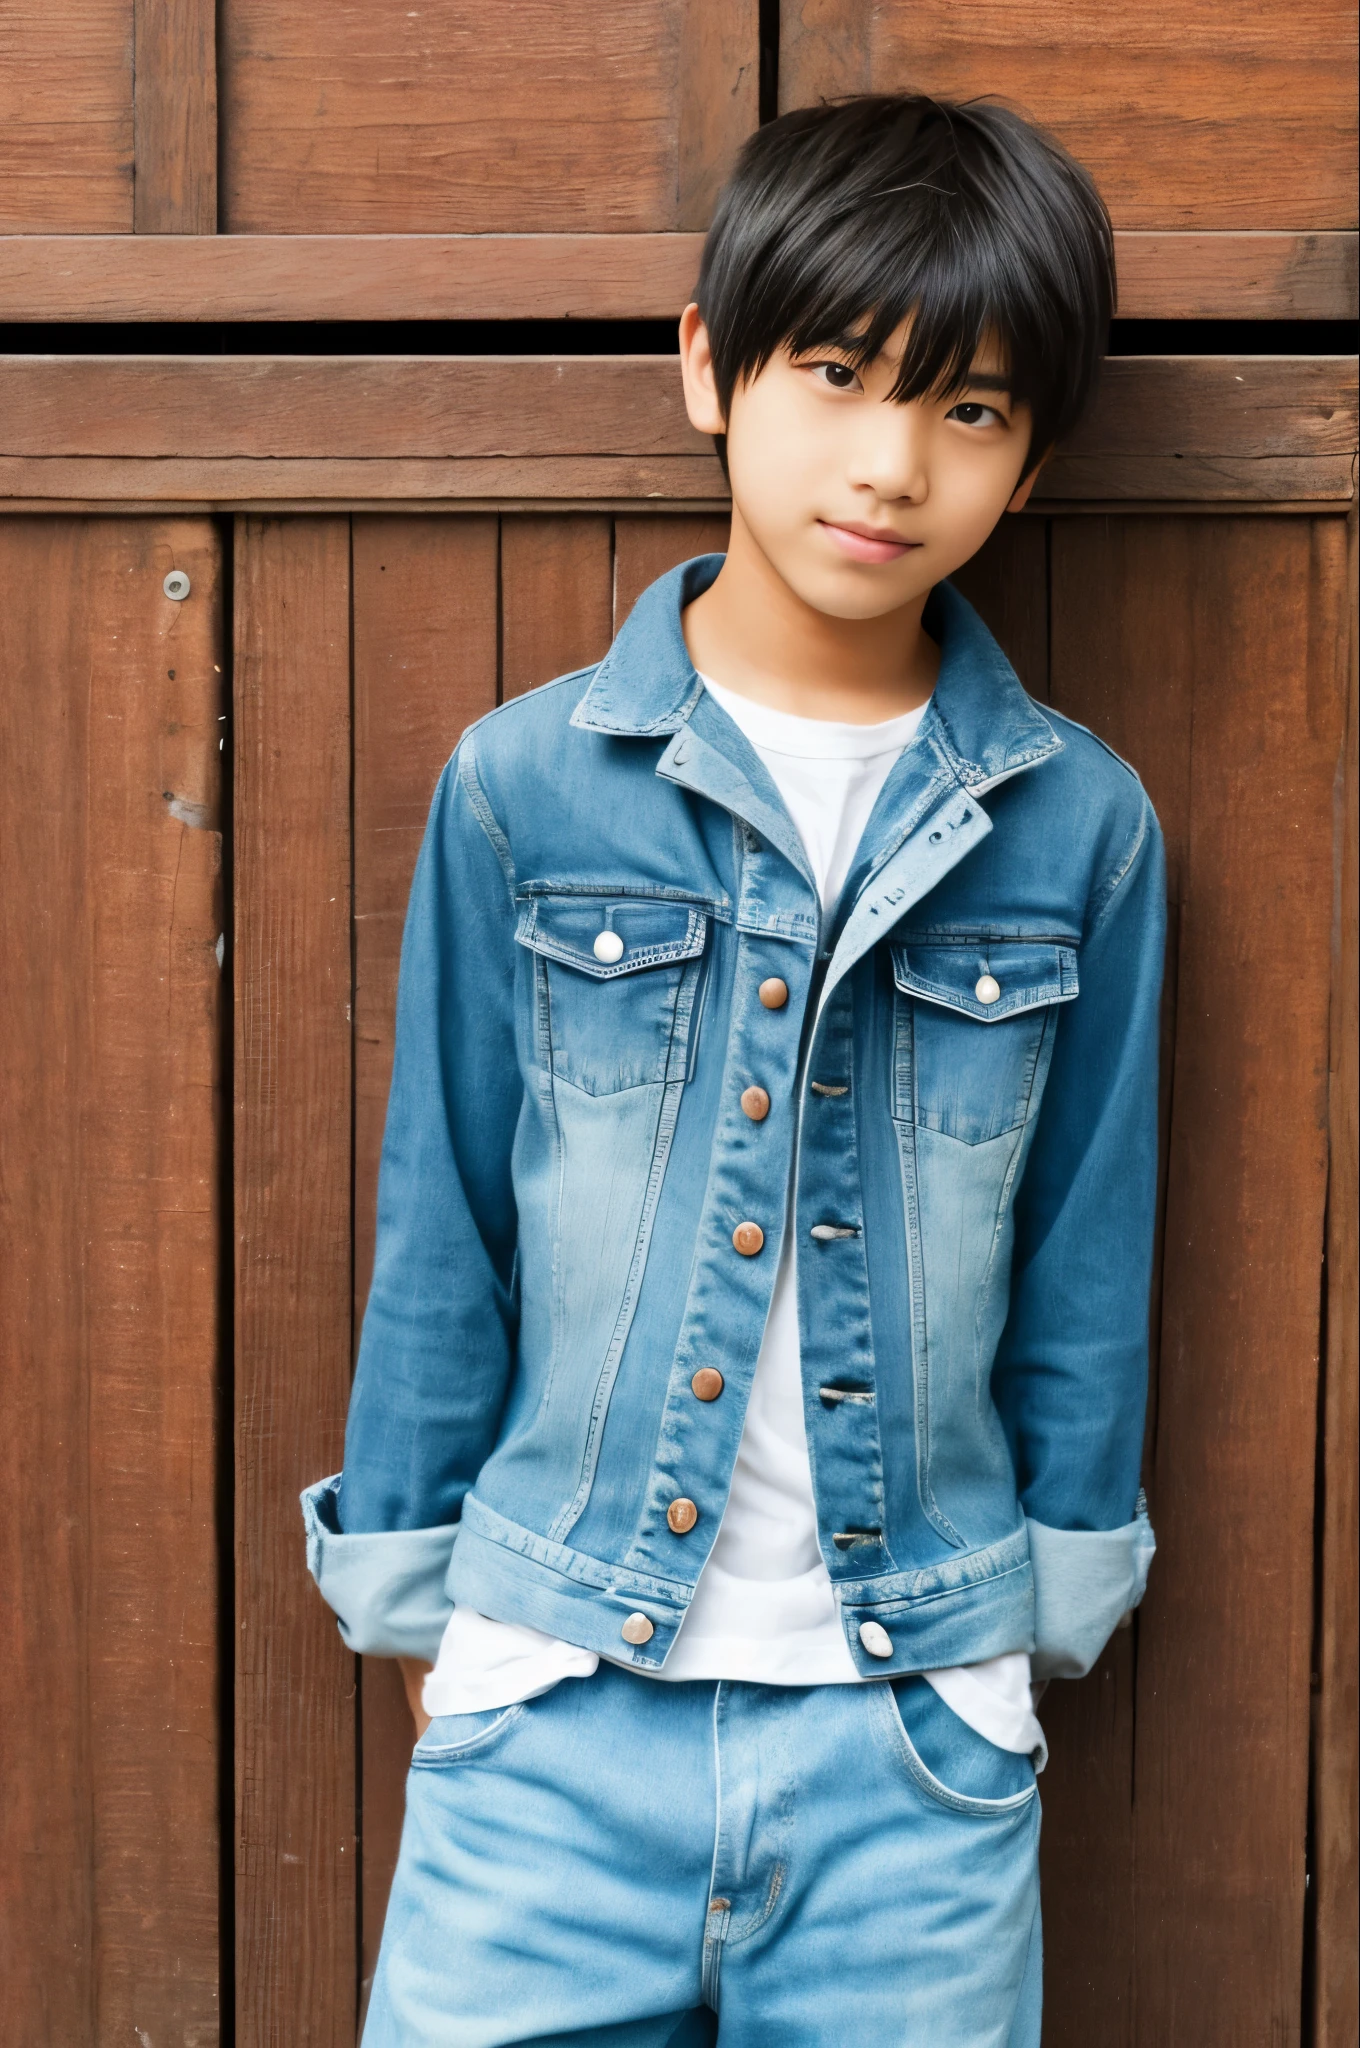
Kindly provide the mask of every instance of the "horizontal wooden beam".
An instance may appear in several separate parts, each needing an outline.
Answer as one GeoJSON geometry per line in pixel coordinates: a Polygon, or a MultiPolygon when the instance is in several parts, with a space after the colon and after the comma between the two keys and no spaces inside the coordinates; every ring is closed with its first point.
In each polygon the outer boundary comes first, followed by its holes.
{"type": "MultiPolygon", "coordinates": [[[[690,297],[698,272],[702,235],[678,233],[625,235],[423,236],[280,236],[148,235],[0,237],[0,321],[234,322],[348,320],[674,318],[690,297]]],[[[1122,317],[1273,319],[1354,318],[1357,312],[1357,237],[1352,233],[1194,233],[1121,232],[1116,235],[1122,317]]]]}
{"type": "MultiPolygon", "coordinates": [[[[725,488],[710,442],[687,423],[674,357],[462,358],[38,357],[0,356],[0,498],[213,503],[656,499],[712,502],[725,488]]],[[[1092,414],[1043,473],[1040,494],[1058,501],[1339,502],[1351,497],[1357,434],[1355,358],[1110,358],[1092,414]]]]}

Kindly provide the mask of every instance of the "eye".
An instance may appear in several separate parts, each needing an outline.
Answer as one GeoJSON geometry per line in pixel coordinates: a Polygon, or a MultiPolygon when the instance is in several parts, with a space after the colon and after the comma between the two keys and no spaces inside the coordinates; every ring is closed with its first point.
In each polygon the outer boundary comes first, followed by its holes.
{"type": "Polygon", "coordinates": [[[1005,417],[996,409],[977,402],[967,401],[956,405],[947,413],[947,418],[957,420],[966,426],[979,426],[995,424],[1006,425],[1005,417]]]}
{"type": "Polygon", "coordinates": [[[835,361],[822,361],[808,366],[813,376],[830,388],[839,391],[846,391],[862,389],[858,375],[850,365],[835,361]]]}

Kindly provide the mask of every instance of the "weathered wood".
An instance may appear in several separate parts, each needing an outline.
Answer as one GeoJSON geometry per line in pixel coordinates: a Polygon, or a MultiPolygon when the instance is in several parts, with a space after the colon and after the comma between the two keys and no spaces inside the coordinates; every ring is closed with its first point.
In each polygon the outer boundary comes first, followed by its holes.
{"type": "Polygon", "coordinates": [[[1344,0],[1326,0],[1286,15],[1263,0],[1232,0],[1191,10],[1154,0],[1113,20],[1105,8],[1075,9],[1062,0],[974,0],[964,9],[943,0],[885,0],[869,9],[852,0],[781,0],[780,108],[800,106],[845,93],[917,89],[955,98],[998,92],[1049,126],[1095,175],[1118,227],[1163,229],[1337,229],[1355,225],[1355,16],[1344,0]]]}
{"type": "Polygon", "coordinates": [[[726,551],[731,519],[723,514],[621,516],[615,519],[614,632],[618,631],[644,588],[678,563],[705,553],[726,551]]]}
{"type": "MultiPolygon", "coordinates": [[[[675,318],[692,295],[703,245],[698,233],[593,235],[156,235],[0,235],[0,320],[195,321],[636,318],[675,318]]],[[[1122,317],[1342,320],[1357,317],[1357,238],[1353,232],[1192,234],[1137,231],[1115,234],[1122,317]]]]}
{"type": "Polygon", "coordinates": [[[717,197],[744,140],[759,125],[759,0],[680,0],[681,11],[675,226],[682,230],[706,229],[717,197]]]}
{"type": "Polygon", "coordinates": [[[4,1412],[0,1573],[7,1587],[0,1663],[1,1961],[5,2040],[89,2048],[116,2040],[217,2042],[219,1973],[217,1403],[220,1364],[221,924],[220,720],[223,669],[220,544],[207,521],[46,521],[8,523],[0,533],[0,828],[3,1067],[0,1071],[0,1232],[6,1248],[0,1359],[4,1412]],[[178,605],[161,591],[171,566],[189,571],[193,595],[178,605]]]}
{"type": "Polygon", "coordinates": [[[133,0],[135,36],[133,229],[136,235],[215,236],[217,223],[216,0],[133,0]]]}
{"type": "Polygon", "coordinates": [[[509,698],[604,656],[612,636],[613,576],[612,521],[605,515],[508,515],[501,523],[502,698],[509,698]]]}
{"type": "Polygon", "coordinates": [[[1297,2042],[1301,2004],[1319,1293],[1326,1172],[1327,997],[1331,925],[1332,795],[1343,709],[1344,523],[1203,521],[1129,530],[1129,564],[1152,549],[1124,604],[1174,637],[1193,685],[1189,826],[1183,865],[1158,1401],[1148,1480],[1161,1551],[1138,1629],[1134,1799],[1138,2044],[1297,2042]],[[1184,564],[1175,578],[1156,575],[1177,540],[1184,564]]]}
{"type": "MultiPolygon", "coordinates": [[[[390,1078],[400,941],[412,873],[436,780],[466,725],[495,706],[497,694],[497,519],[358,519],[353,526],[354,710],[355,1209],[354,1312],[358,1332],[372,1271],[378,1165],[390,1078]]],[[[362,1991],[365,1998],[372,1978],[399,1839],[412,1726],[397,1667],[381,1659],[362,1662],[362,1991]]]]}
{"type": "Polygon", "coordinates": [[[1042,701],[1049,697],[1049,586],[1047,521],[1006,517],[995,530],[980,552],[951,579],[978,611],[1010,659],[1026,689],[1042,701]]]}
{"type": "Polygon", "coordinates": [[[1314,1735],[1313,1804],[1317,1883],[1314,2006],[1316,2048],[1349,2048],[1360,2036],[1360,1985],[1357,1981],[1356,1924],[1360,1890],[1360,1765],[1358,1761],[1357,1618],[1360,1613],[1360,1560],[1357,1555],[1357,1439],[1360,1435],[1360,1261],[1357,1256],[1357,1191],[1360,1186],[1360,1078],[1357,1069],[1360,1028],[1356,985],[1360,974],[1360,876],[1357,872],[1359,692],[1357,688],[1356,527],[1351,514],[1349,696],[1341,811],[1338,821],[1339,897],[1333,965],[1330,1095],[1330,1158],[1327,1241],[1327,1337],[1323,1431],[1317,1710],[1314,1735]]]}
{"type": "Polygon", "coordinates": [[[0,235],[126,235],[132,227],[133,195],[132,164],[133,147],[132,0],[68,0],[58,9],[36,0],[10,0],[0,32],[0,235]]]}
{"type": "Polygon", "coordinates": [[[347,519],[238,520],[235,551],[235,896],[236,1558],[237,2042],[241,2048],[351,2048],[355,2031],[356,1843],[355,1663],[306,1575],[298,1489],[339,1466],[351,1372],[350,572],[347,519]]]}
{"type": "Polygon", "coordinates": [[[252,508],[314,510],[321,506],[387,509],[387,500],[421,512],[444,505],[460,511],[468,501],[541,500],[637,503],[655,499],[708,506],[726,499],[726,487],[715,456],[522,457],[457,460],[308,458],[275,461],[268,458],[0,457],[0,511],[13,501],[39,510],[53,503],[83,502],[100,511],[109,503],[223,509],[252,508]]]}
{"type": "Polygon", "coordinates": [[[744,0],[723,28],[711,0],[540,0],[502,11],[442,0],[403,15],[346,0],[227,0],[222,12],[225,225],[230,232],[642,231],[681,226],[681,202],[701,207],[705,179],[696,156],[708,147],[725,152],[741,119],[755,126],[756,97],[743,83],[756,66],[755,5],[744,0]],[[683,119],[684,60],[699,55],[712,94],[736,103],[683,119]]]}

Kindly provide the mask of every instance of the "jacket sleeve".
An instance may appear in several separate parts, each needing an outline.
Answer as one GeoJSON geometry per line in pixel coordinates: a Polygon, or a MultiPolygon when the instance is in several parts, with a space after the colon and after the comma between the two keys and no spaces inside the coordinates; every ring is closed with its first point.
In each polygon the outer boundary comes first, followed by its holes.
{"type": "Polygon", "coordinates": [[[516,1220],[510,1159],[522,1095],[514,1028],[515,945],[509,848],[479,786],[471,734],[450,762],[437,787],[409,898],[400,965],[393,1072],[379,1175],[375,1263],[347,1422],[343,1472],[306,1489],[302,1497],[309,1566],[351,1649],[368,1654],[434,1657],[451,1605],[444,1588],[463,1500],[494,1442],[514,1357],[516,1220]]]}
{"type": "Polygon", "coordinates": [[[1016,1198],[1011,1306],[994,1373],[994,1394],[1009,1439],[1027,1520],[1036,1596],[1035,1678],[1081,1675],[1091,1668],[1113,1629],[1141,1600],[1155,1543],[1138,1481],[1146,1405],[1149,1295],[1156,1195],[1159,1013],[1165,934],[1165,873],[1161,834],[1142,791],[1140,816],[1089,912],[1079,960],[1080,994],[1059,1012],[1052,1062],[1031,1151],[1016,1198]]]}

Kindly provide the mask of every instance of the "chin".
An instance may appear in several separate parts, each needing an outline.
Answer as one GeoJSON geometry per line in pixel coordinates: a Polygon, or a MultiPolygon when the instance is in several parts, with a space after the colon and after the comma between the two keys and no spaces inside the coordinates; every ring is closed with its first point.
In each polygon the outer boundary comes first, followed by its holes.
{"type": "Polygon", "coordinates": [[[829,573],[785,574],[785,579],[803,602],[827,616],[850,621],[867,621],[885,616],[922,595],[939,577],[914,565],[916,572],[909,579],[881,577],[874,569],[862,570],[857,574],[829,573]]]}

